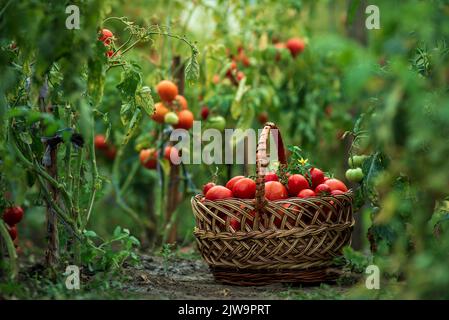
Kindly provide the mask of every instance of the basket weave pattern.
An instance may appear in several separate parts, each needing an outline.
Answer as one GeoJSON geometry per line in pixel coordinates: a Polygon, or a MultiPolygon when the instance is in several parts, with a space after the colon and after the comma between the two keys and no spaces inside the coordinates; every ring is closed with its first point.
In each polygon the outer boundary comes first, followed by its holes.
{"type": "MultiPolygon", "coordinates": [[[[352,208],[352,196],[350,192],[340,195],[316,197],[304,199],[298,198],[289,198],[284,200],[268,201],[264,195],[264,179],[263,170],[268,164],[266,152],[266,144],[271,130],[276,128],[274,124],[268,123],[262,132],[257,148],[257,186],[255,199],[239,199],[235,198],[212,201],[204,199],[202,195],[193,196],[191,202],[196,221],[196,226],[194,231],[201,254],[212,270],[217,281],[235,284],[263,284],[273,282],[311,282],[328,280],[326,268],[332,265],[334,258],[341,255],[342,248],[350,243],[352,229],[354,224],[352,208]]],[[[285,165],[286,161],[282,141],[279,134],[278,154],[281,165],[285,165]]]]}

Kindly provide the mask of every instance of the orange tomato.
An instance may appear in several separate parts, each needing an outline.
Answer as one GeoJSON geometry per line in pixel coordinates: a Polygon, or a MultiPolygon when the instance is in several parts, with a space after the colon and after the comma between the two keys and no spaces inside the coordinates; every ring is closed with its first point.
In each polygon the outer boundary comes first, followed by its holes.
{"type": "Polygon", "coordinates": [[[188,105],[187,101],[184,96],[180,95],[176,95],[175,100],[178,104],[181,110],[185,110],[188,109],[188,105]]]}
{"type": "Polygon", "coordinates": [[[164,119],[165,115],[169,112],[169,109],[161,102],[159,102],[155,104],[155,113],[153,114],[151,118],[155,121],[159,123],[164,123],[164,119]]]}
{"type": "Polygon", "coordinates": [[[166,80],[162,80],[156,87],[156,89],[161,99],[161,100],[165,101],[170,102],[174,100],[178,94],[178,87],[172,81],[166,80]]]}
{"type": "Polygon", "coordinates": [[[191,129],[193,127],[194,117],[193,113],[189,110],[183,110],[177,113],[179,119],[178,124],[174,127],[178,129],[181,128],[187,130],[191,129]]]}
{"type": "Polygon", "coordinates": [[[145,168],[150,169],[155,169],[157,166],[157,153],[156,149],[152,148],[148,149],[143,149],[140,151],[139,158],[141,163],[145,168]]]}

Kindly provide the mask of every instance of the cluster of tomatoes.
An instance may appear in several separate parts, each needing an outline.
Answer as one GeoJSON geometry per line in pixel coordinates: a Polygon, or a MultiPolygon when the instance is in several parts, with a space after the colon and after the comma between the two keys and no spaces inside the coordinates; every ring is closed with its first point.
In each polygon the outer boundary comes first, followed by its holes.
{"type": "Polygon", "coordinates": [[[110,160],[114,160],[116,156],[117,152],[117,148],[115,146],[108,142],[105,136],[101,134],[97,134],[99,135],[95,135],[94,142],[95,148],[101,152],[106,158],[110,160]]]}
{"type": "MultiPolygon", "coordinates": [[[[188,108],[188,103],[184,96],[180,95],[177,86],[171,81],[167,80],[163,80],[156,85],[156,90],[161,100],[161,101],[155,104],[155,111],[151,118],[157,123],[170,125],[176,129],[183,129],[188,130],[193,127],[194,117],[193,113],[188,108]]],[[[159,151],[155,148],[148,148],[140,150],[139,158],[142,165],[146,168],[152,170],[156,169],[159,156],[159,151]]],[[[172,146],[165,146],[163,158],[168,160],[174,163],[178,163],[180,157],[179,150],[172,146]]]]}
{"type": "Polygon", "coordinates": [[[100,41],[107,47],[106,56],[109,58],[113,57],[115,52],[112,48],[111,46],[114,39],[114,34],[108,29],[104,29],[106,28],[102,29],[101,28],[100,33],[98,39],[100,41]]]}
{"type": "MultiPolygon", "coordinates": [[[[265,175],[265,198],[271,201],[285,199],[289,197],[293,197],[306,198],[330,194],[335,195],[341,194],[349,190],[344,183],[338,179],[326,177],[320,169],[312,167],[307,175],[297,174],[287,174],[287,181],[286,185],[281,183],[277,174],[271,171],[265,175]]],[[[256,184],[254,180],[243,176],[237,176],[230,179],[225,186],[216,185],[212,182],[205,184],[203,188],[203,193],[207,200],[216,200],[234,197],[244,199],[254,199],[256,191],[256,184]]]]}
{"type": "MultiPolygon", "coordinates": [[[[157,168],[157,164],[159,156],[159,151],[154,148],[150,148],[146,149],[142,149],[139,154],[139,159],[142,166],[149,170],[153,170],[157,168]]],[[[170,146],[165,146],[163,158],[171,162],[172,163],[176,164],[180,162],[180,154],[176,147],[170,146]]]]}
{"type": "MultiPolygon", "coordinates": [[[[286,199],[290,197],[306,198],[319,197],[319,196],[343,194],[349,190],[344,183],[337,179],[327,177],[319,168],[311,168],[306,175],[298,174],[286,174],[286,182],[284,185],[280,180],[278,175],[274,172],[270,172],[265,175],[265,199],[272,201],[286,199]]],[[[204,199],[212,201],[231,198],[250,199],[255,199],[256,191],[256,183],[253,179],[242,176],[235,176],[228,181],[225,186],[216,185],[212,182],[205,184],[203,188],[204,199]]],[[[240,219],[232,218],[230,224],[234,230],[240,230],[240,219]]],[[[278,217],[274,222],[278,228],[281,221],[278,217]]],[[[253,221],[247,220],[251,228],[253,221]]],[[[255,216],[254,210],[250,215],[255,216]]]]}
{"type": "MultiPolygon", "coordinates": [[[[228,56],[231,60],[230,66],[225,75],[231,82],[233,84],[237,86],[242,79],[245,78],[245,74],[238,66],[244,67],[248,67],[251,65],[250,60],[246,54],[244,49],[241,45],[237,49],[237,54],[235,55],[228,50],[228,56]]],[[[213,79],[213,81],[216,85],[220,81],[220,77],[216,74],[213,79]]]]}
{"type": "Polygon", "coordinates": [[[18,206],[14,206],[4,209],[2,217],[7,226],[8,231],[10,236],[13,241],[17,239],[18,234],[17,227],[16,225],[22,220],[24,213],[24,211],[22,207],[18,206]]]}
{"type": "Polygon", "coordinates": [[[363,171],[361,167],[363,163],[368,157],[369,156],[363,155],[354,155],[348,159],[348,164],[350,168],[346,171],[345,175],[348,180],[352,182],[359,182],[363,180],[364,176],[363,171]]]}
{"type": "Polygon", "coordinates": [[[156,90],[162,101],[155,104],[155,112],[152,117],[153,120],[159,123],[165,123],[170,125],[177,129],[183,129],[188,130],[193,127],[194,115],[188,108],[188,103],[184,96],[178,94],[178,87],[171,81],[167,80],[163,80],[156,86],[156,90]]]}

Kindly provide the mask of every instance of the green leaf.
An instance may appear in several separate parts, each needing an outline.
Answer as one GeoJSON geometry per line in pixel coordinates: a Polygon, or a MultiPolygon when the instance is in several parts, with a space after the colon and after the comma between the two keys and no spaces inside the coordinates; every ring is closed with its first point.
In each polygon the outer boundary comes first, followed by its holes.
{"type": "Polygon", "coordinates": [[[140,241],[136,238],[134,236],[130,236],[129,239],[133,245],[134,244],[136,246],[140,246],[140,241]]]}
{"type": "Polygon", "coordinates": [[[114,229],[113,236],[115,238],[116,238],[120,236],[122,232],[122,230],[120,226],[118,226],[114,229]]]}
{"type": "Polygon", "coordinates": [[[90,230],[85,230],[84,233],[85,236],[89,238],[94,238],[98,237],[96,233],[94,232],[96,231],[90,230]]]}
{"type": "Polygon", "coordinates": [[[199,78],[200,72],[200,68],[197,59],[198,51],[197,53],[196,49],[192,49],[192,54],[187,63],[185,69],[185,76],[186,80],[196,80],[199,78]]]}
{"type": "Polygon", "coordinates": [[[125,145],[129,142],[130,138],[133,136],[137,129],[140,121],[141,121],[142,117],[142,113],[140,108],[137,108],[133,115],[133,116],[130,122],[129,123],[127,130],[127,132],[123,140],[122,144],[125,145]]]}
{"type": "Polygon", "coordinates": [[[122,105],[120,111],[120,117],[121,121],[124,126],[128,125],[129,121],[131,117],[134,113],[135,109],[135,105],[134,105],[133,101],[129,102],[128,102],[122,105]]]}
{"type": "Polygon", "coordinates": [[[135,98],[137,106],[141,107],[149,116],[152,116],[154,112],[154,102],[151,93],[151,89],[147,86],[143,86],[142,88],[138,90],[136,95],[135,98]]]}
{"type": "Polygon", "coordinates": [[[122,72],[121,78],[121,82],[117,86],[122,98],[122,102],[130,100],[135,98],[136,91],[141,83],[142,77],[139,66],[134,64],[129,64],[131,65],[127,65],[125,71],[122,72]]]}
{"type": "Polygon", "coordinates": [[[31,145],[32,143],[32,139],[31,135],[27,132],[21,132],[20,135],[20,139],[26,144],[31,145]]]}

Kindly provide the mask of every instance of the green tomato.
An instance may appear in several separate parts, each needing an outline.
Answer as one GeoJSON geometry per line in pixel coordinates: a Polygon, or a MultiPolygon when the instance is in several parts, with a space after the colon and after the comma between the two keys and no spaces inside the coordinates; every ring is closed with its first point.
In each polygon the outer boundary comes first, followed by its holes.
{"type": "Polygon", "coordinates": [[[222,131],[225,129],[226,125],[226,121],[224,117],[220,116],[213,116],[215,117],[210,117],[207,121],[207,127],[210,128],[216,129],[220,131],[222,131]]]}
{"type": "Polygon", "coordinates": [[[174,125],[178,124],[179,120],[179,119],[176,113],[172,112],[168,112],[164,117],[164,121],[165,123],[170,125],[174,125]]]}
{"type": "Polygon", "coordinates": [[[349,158],[348,161],[348,165],[352,168],[356,168],[362,166],[363,162],[369,157],[365,155],[354,155],[354,156],[349,158]]]}
{"type": "Polygon", "coordinates": [[[349,181],[354,182],[359,182],[363,179],[364,175],[362,169],[359,167],[352,169],[348,169],[345,174],[346,177],[349,181]]]}

